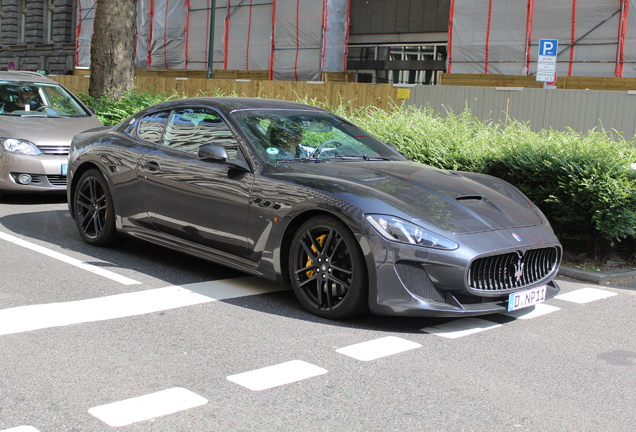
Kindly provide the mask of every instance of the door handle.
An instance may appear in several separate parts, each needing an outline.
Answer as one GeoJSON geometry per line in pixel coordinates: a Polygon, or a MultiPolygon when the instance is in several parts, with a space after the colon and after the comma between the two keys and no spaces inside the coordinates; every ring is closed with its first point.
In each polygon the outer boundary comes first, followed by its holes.
{"type": "Polygon", "coordinates": [[[161,169],[161,167],[159,163],[155,161],[144,161],[144,167],[149,171],[160,171],[161,169]]]}

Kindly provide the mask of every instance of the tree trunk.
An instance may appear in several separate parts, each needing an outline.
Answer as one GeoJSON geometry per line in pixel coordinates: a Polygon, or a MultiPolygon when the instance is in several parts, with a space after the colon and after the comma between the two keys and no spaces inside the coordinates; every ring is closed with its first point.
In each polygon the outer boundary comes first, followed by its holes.
{"type": "Polygon", "coordinates": [[[89,95],[96,99],[104,95],[112,99],[119,100],[124,92],[131,90],[134,84],[134,50],[136,27],[136,0],[97,0],[91,50],[91,75],[89,89],[89,95]]]}

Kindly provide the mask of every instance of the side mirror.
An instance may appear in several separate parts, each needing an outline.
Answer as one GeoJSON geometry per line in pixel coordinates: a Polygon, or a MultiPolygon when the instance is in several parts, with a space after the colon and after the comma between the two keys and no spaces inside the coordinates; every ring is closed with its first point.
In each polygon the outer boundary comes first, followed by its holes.
{"type": "Polygon", "coordinates": [[[228,155],[226,150],[224,147],[211,145],[207,145],[201,146],[198,150],[198,158],[202,160],[209,160],[217,162],[221,162],[225,163],[228,159],[228,155]]]}
{"type": "Polygon", "coordinates": [[[237,159],[234,156],[231,160],[229,156],[226,148],[222,146],[218,146],[210,144],[202,145],[198,150],[198,158],[201,160],[205,160],[225,164],[243,171],[250,171],[247,165],[243,160],[237,159]]]}

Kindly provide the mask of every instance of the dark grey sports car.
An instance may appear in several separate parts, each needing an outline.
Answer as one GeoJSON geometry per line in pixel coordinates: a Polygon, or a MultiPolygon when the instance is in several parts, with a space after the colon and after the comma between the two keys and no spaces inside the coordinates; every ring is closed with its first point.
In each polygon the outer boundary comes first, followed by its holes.
{"type": "Polygon", "coordinates": [[[193,98],[162,103],[140,111],[116,126],[82,133],[74,138],[69,155],[68,186],[69,209],[85,242],[99,247],[113,243],[121,233],[203,258],[291,286],[301,304],[313,314],[336,320],[370,311],[378,314],[416,316],[467,316],[515,310],[531,306],[556,295],[559,289],[554,280],[563,252],[542,212],[513,186],[496,178],[480,174],[442,170],[407,160],[393,146],[383,143],[335,114],[308,105],[274,100],[238,98],[193,98]]]}

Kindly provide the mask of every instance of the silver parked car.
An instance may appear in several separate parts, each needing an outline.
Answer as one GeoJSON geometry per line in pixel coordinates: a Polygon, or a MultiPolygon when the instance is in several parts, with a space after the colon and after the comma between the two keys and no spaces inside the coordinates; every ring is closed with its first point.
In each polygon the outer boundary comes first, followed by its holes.
{"type": "Polygon", "coordinates": [[[68,148],[74,134],[103,125],[92,112],[67,90],[56,82],[38,73],[23,71],[0,71],[0,198],[9,193],[65,192],[68,148]]]}

